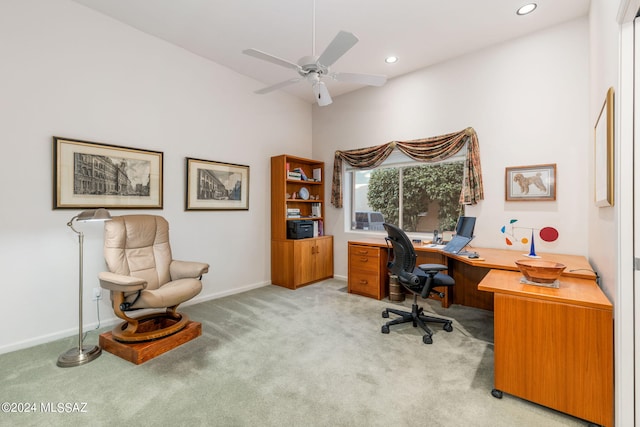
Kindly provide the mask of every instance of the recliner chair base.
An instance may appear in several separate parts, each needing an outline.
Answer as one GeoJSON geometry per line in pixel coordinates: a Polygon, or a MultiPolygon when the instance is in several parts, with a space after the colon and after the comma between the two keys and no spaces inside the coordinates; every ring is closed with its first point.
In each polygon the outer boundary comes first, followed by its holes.
{"type": "Polygon", "coordinates": [[[423,314],[423,308],[417,305],[417,295],[414,295],[414,301],[412,305],[412,311],[410,312],[390,308],[386,308],[382,313],[382,318],[389,318],[389,312],[401,316],[400,317],[388,322],[381,327],[381,332],[385,334],[389,334],[389,326],[399,324],[412,322],[414,327],[420,326],[425,333],[423,337],[423,343],[428,344],[432,344],[433,342],[432,337],[433,333],[430,328],[426,325],[426,322],[443,324],[443,329],[450,333],[453,329],[451,320],[444,319],[431,316],[427,316],[423,314]]]}
{"type": "Polygon", "coordinates": [[[145,363],[182,345],[201,336],[202,332],[202,327],[200,322],[189,321],[186,327],[179,331],[169,336],[156,340],[137,342],[131,342],[127,343],[118,341],[113,338],[111,330],[100,334],[99,339],[99,345],[105,351],[137,365],[145,363]]]}
{"type": "Polygon", "coordinates": [[[187,314],[175,313],[168,311],[148,314],[137,318],[131,318],[133,321],[125,321],[113,328],[112,333],[114,339],[121,342],[140,342],[154,340],[169,336],[174,334],[185,328],[189,322],[187,314]]]}

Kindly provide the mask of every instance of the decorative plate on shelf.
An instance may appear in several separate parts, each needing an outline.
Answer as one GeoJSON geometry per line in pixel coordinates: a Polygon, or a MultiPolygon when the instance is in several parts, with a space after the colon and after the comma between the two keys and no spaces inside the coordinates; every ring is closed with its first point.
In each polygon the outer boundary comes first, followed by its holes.
{"type": "Polygon", "coordinates": [[[304,200],[308,200],[309,198],[309,191],[306,187],[302,187],[301,189],[300,187],[299,194],[300,198],[304,200]]]}

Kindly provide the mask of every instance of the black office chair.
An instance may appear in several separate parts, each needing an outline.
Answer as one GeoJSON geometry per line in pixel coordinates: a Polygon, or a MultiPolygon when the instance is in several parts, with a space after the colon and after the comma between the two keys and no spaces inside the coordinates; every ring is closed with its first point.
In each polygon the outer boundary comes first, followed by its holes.
{"type": "Polygon", "coordinates": [[[454,286],[454,279],[440,271],[447,270],[447,266],[439,264],[420,264],[417,269],[415,265],[417,257],[413,245],[404,231],[392,224],[384,223],[384,227],[388,235],[385,239],[390,247],[387,267],[392,274],[397,276],[400,283],[414,295],[414,299],[411,312],[403,311],[391,308],[385,309],[382,313],[382,318],[389,318],[389,313],[393,313],[401,317],[388,322],[382,326],[381,333],[389,334],[389,326],[404,323],[412,322],[414,327],[420,326],[424,330],[423,343],[432,344],[432,331],[426,324],[426,322],[443,324],[443,329],[450,333],[453,329],[451,320],[424,315],[423,308],[418,306],[417,297],[427,298],[432,292],[444,298],[444,294],[432,289],[437,286],[454,286]]]}

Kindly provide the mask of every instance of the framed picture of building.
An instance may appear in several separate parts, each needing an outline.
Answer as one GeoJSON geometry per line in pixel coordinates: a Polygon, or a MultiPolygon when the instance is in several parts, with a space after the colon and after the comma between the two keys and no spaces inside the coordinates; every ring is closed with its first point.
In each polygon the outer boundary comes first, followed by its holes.
{"type": "Polygon", "coordinates": [[[79,209],[103,207],[113,209],[163,209],[163,152],[137,149],[107,144],[56,137],[53,138],[53,209],[79,209]]]}
{"type": "Polygon", "coordinates": [[[249,210],[249,166],[190,158],[186,158],[186,187],[185,210],[249,210]]]}

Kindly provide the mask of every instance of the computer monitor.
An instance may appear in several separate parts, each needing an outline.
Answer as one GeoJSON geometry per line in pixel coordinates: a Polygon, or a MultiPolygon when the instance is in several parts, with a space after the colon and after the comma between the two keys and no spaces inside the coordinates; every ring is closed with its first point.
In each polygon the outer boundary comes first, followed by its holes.
{"type": "Polygon", "coordinates": [[[475,236],[473,235],[476,219],[476,217],[460,216],[457,223],[456,228],[456,234],[465,237],[472,238],[475,236]]]}

